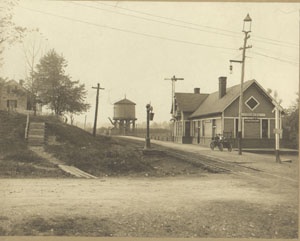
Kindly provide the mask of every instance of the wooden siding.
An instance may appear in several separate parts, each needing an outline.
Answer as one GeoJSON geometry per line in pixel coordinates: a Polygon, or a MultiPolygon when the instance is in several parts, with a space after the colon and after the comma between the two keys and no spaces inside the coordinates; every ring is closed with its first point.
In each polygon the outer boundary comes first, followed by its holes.
{"type": "Polygon", "coordinates": [[[247,139],[247,138],[252,139],[250,138],[255,139],[255,138],[260,139],[260,132],[261,128],[260,126],[260,122],[244,122],[244,138],[247,139]]]}
{"type": "Polygon", "coordinates": [[[235,119],[234,118],[226,119],[225,117],[224,122],[224,132],[231,132],[232,134],[233,137],[234,135],[234,121],[235,119]]]}
{"type": "MultiPolygon", "coordinates": [[[[276,114],[272,113],[272,112],[274,108],[273,104],[271,102],[265,95],[257,86],[258,85],[254,84],[248,88],[244,93],[243,100],[243,108],[242,112],[245,113],[263,113],[265,114],[264,118],[274,118],[276,114]],[[258,107],[253,111],[248,107],[245,103],[252,95],[259,103],[258,107]]],[[[224,116],[227,117],[238,117],[239,109],[239,98],[238,98],[229,106],[228,106],[224,112],[224,116]]]]}

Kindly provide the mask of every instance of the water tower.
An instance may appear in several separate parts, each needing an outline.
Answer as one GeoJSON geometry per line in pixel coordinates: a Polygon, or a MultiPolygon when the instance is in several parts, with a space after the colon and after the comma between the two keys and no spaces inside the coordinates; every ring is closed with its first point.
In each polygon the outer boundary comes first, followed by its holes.
{"type": "Polygon", "coordinates": [[[115,103],[114,104],[114,114],[113,121],[111,120],[112,124],[114,125],[113,132],[113,133],[118,134],[126,135],[134,132],[135,130],[135,122],[137,119],[135,115],[135,103],[129,100],[125,97],[125,98],[115,103]]]}

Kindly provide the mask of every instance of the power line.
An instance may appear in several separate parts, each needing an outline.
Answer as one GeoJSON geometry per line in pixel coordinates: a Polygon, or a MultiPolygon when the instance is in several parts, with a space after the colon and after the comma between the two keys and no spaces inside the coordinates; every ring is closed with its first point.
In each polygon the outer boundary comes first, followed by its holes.
{"type": "MultiPolygon", "coordinates": [[[[221,49],[234,50],[238,50],[234,48],[233,48],[203,44],[199,43],[191,42],[185,40],[181,40],[163,37],[161,36],[144,33],[137,32],[135,31],[129,30],[113,27],[107,25],[103,25],[85,21],[56,14],[30,8],[26,7],[20,5],[19,7],[34,12],[36,12],[47,15],[57,17],[71,21],[75,22],[79,22],[81,23],[90,25],[103,28],[106,28],[118,31],[134,34],[146,37],[149,37],[159,39],[176,42],[187,44],[200,46],[205,47],[221,49]]],[[[292,64],[294,65],[299,63],[296,62],[282,59],[267,55],[267,54],[260,53],[252,51],[250,51],[254,54],[269,58],[280,61],[292,64]]]]}
{"type": "MultiPolygon", "coordinates": [[[[256,41],[263,43],[272,45],[277,46],[292,48],[297,48],[299,47],[295,44],[285,42],[277,40],[265,39],[267,40],[253,40],[256,41]],[[272,41],[274,42],[269,42],[272,41]]],[[[254,36],[252,38],[256,39],[258,38],[254,36]]]]}
{"type": "Polygon", "coordinates": [[[222,31],[235,34],[241,34],[239,33],[234,31],[226,30],[209,26],[197,24],[181,20],[168,17],[166,17],[149,13],[141,11],[133,10],[131,9],[118,6],[112,6],[112,5],[100,2],[97,2],[97,4],[101,4],[103,5],[112,7],[117,8],[123,9],[128,11],[137,13],[159,18],[173,21],[178,22],[179,22],[191,25],[198,26],[211,29],[222,31]]]}
{"type": "MultiPolygon", "coordinates": [[[[205,25],[198,24],[186,21],[158,15],[145,12],[141,11],[133,10],[128,8],[117,6],[112,6],[112,5],[100,2],[96,2],[97,4],[101,4],[107,6],[122,9],[128,11],[146,15],[159,18],[173,21],[200,27],[216,30],[225,32],[237,35],[240,35],[240,33],[235,31],[223,29],[205,25]]],[[[252,39],[258,39],[255,41],[260,41],[266,43],[276,45],[276,43],[281,43],[286,45],[286,47],[298,47],[298,44],[294,43],[272,39],[264,37],[252,35],[252,39]],[[264,41],[263,40],[265,40],[275,42],[273,43],[272,43],[264,41]],[[262,40],[258,40],[261,39],[263,39],[262,40]]],[[[227,35],[232,37],[234,37],[231,35],[227,35]]]]}
{"type": "Polygon", "coordinates": [[[113,27],[107,25],[103,25],[73,18],[56,14],[30,8],[22,6],[18,6],[20,7],[27,10],[34,12],[36,12],[47,15],[57,17],[71,21],[76,22],[78,22],[98,27],[110,29],[117,31],[129,33],[142,36],[147,37],[165,40],[169,41],[176,42],[193,45],[205,47],[220,49],[235,50],[237,49],[235,48],[231,48],[227,47],[210,45],[206,44],[199,43],[186,41],[187,40],[181,40],[164,37],[157,35],[153,35],[151,34],[138,32],[130,30],[113,27]]]}
{"type": "Polygon", "coordinates": [[[280,52],[282,53],[275,52],[272,50],[264,48],[262,48],[255,46],[255,49],[261,50],[265,51],[270,52],[276,55],[283,55],[283,57],[288,58],[290,58],[288,59],[292,61],[294,60],[298,57],[296,56],[289,55],[285,53],[280,52]]]}
{"type": "Polygon", "coordinates": [[[289,63],[293,65],[298,65],[299,63],[297,62],[286,60],[278,58],[271,56],[261,53],[253,51],[251,51],[251,53],[265,57],[276,60],[283,62],[289,63]]]}
{"type": "Polygon", "coordinates": [[[108,12],[119,15],[127,16],[130,17],[144,20],[163,24],[167,25],[172,26],[183,28],[193,30],[204,32],[221,35],[231,37],[237,38],[241,36],[236,36],[223,33],[213,32],[214,31],[205,30],[197,28],[186,26],[170,23],[158,20],[142,17],[124,13],[122,13],[110,10],[97,7],[83,4],[71,2],[68,2],[74,5],[82,6],[85,7],[108,12]]]}

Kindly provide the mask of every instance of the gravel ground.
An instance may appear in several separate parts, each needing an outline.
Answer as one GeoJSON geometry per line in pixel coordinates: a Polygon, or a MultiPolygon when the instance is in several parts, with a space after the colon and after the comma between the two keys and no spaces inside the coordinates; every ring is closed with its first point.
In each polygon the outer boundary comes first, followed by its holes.
{"type": "Polygon", "coordinates": [[[1,179],[0,194],[3,198],[0,216],[0,227],[1,235],[57,235],[82,236],[146,237],[217,237],[224,238],[228,237],[249,238],[296,238],[298,230],[297,213],[297,184],[277,182],[273,178],[273,185],[267,182],[263,185],[258,180],[227,174],[208,174],[191,177],[184,175],[175,177],[115,178],[104,178],[95,180],[75,179],[1,179]]]}
{"type": "MultiPolygon", "coordinates": [[[[274,164],[272,157],[266,157],[263,162],[256,161],[258,156],[245,153],[239,162],[250,167],[260,168],[264,171],[253,173],[211,173],[199,167],[176,158],[164,155],[145,156],[144,161],[154,167],[149,171],[111,177],[103,174],[97,179],[63,178],[17,178],[6,178],[0,179],[1,208],[0,213],[0,235],[7,236],[64,236],[129,237],[154,237],[171,238],[175,237],[200,238],[270,238],[285,239],[298,237],[298,160],[294,157],[292,163],[274,164]]],[[[208,155],[222,155],[207,150],[208,155]]],[[[228,161],[232,161],[233,154],[227,154],[228,161]]],[[[197,153],[194,146],[189,146],[191,152],[197,153]]]]}

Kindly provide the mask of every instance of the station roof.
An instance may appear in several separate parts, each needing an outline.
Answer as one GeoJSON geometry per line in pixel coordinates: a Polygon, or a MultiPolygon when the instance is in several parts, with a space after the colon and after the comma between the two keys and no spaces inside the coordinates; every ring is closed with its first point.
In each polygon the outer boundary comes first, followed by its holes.
{"type": "Polygon", "coordinates": [[[184,112],[194,112],[203,102],[209,95],[209,94],[188,93],[187,93],[175,93],[175,95],[176,103],[179,109],[180,110],[184,112]]]}

